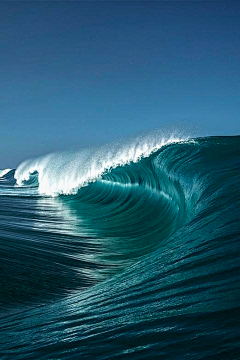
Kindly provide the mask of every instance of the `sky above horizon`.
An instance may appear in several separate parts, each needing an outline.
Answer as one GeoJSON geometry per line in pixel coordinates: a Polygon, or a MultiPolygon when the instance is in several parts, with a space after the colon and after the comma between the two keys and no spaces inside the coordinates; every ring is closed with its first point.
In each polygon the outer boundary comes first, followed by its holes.
{"type": "Polygon", "coordinates": [[[0,168],[15,167],[23,160],[54,151],[95,146],[158,129],[176,127],[195,136],[212,135],[236,135],[240,133],[240,1],[215,1],[74,1],[0,2],[0,168]]]}

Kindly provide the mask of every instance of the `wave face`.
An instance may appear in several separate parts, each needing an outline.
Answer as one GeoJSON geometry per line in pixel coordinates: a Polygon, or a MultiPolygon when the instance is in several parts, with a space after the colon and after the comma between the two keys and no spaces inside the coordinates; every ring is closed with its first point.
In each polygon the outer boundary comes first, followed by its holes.
{"type": "Polygon", "coordinates": [[[118,144],[79,152],[57,153],[24,162],[15,170],[1,171],[0,176],[0,353],[1,359],[221,359],[240,359],[239,325],[240,315],[240,219],[240,137],[213,137],[190,140],[167,137],[152,136],[140,138],[127,144],[118,144]]]}

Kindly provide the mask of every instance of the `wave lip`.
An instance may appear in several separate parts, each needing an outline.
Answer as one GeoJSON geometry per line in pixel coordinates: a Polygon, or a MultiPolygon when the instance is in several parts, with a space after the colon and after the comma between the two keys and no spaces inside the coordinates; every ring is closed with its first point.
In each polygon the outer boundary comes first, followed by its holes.
{"type": "Polygon", "coordinates": [[[54,153],[34,159],[27,160],[19,165],[14,175],[18,185],[27,185],[31,177],[31,174],[38,173],[38,189],[40,193],[51,196],[76,194],[79,189],[89,183],[101,178],[103,173],[111,169],[131,163],[138,162],[141,158],[146,157],[166,145],[186,140],[186,138],[178,137],[174,135],[164,136],[160,136],[156,134],[138,138],[123,144],[115,144],[103,146],[97,149],[89,149],[77,152],[72,152],[54,153]]]}

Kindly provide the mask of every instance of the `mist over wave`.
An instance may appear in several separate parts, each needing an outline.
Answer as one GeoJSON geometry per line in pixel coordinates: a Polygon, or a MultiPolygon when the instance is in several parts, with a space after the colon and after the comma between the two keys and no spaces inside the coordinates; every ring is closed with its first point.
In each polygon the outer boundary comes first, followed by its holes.
{"type": "Polygon", "coordinates": [[[240,306],[240,219],[240,137],[213,137],[190,139],[186,137],[156,133],[128,141],[75,152],[55,153],[25,161],[15,170],[0,172],[0,359],[200,359],[238,359],[240,352],[239,334],[240,306]]]}

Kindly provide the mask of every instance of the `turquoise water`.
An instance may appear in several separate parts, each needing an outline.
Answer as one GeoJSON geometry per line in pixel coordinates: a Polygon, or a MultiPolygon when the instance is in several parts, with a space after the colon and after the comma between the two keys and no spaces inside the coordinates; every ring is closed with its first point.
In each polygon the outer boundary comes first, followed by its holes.
{"type": "Polygon", "coordinates": [[[240,136],[186,139],[150,137],[127,144],[118,144],[80,152],[50,154],[44,157],[26,161],[15,170],[7,170],[0,175],[0,359],[236,359],[240,359],[240,234],[240,136]]]}

